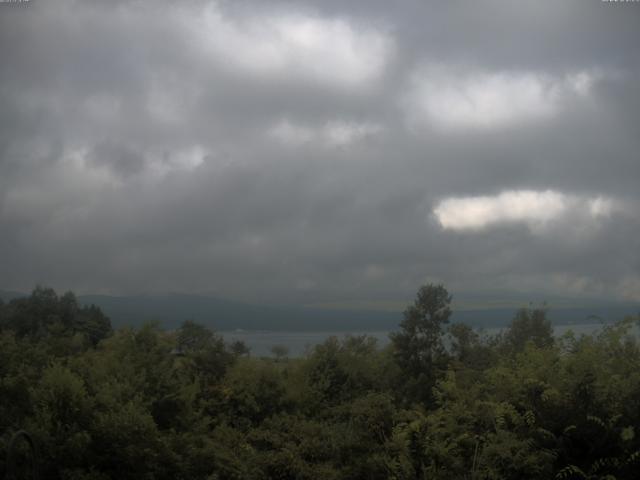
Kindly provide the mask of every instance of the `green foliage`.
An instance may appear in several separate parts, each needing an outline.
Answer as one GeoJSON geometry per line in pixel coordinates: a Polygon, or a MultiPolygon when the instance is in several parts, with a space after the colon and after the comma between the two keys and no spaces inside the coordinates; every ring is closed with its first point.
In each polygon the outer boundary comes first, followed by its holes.
{"type": "Polygon", "coordinates": [[[552,346],[554,342],[553,333],[553,329],[550,321],[546,318],[547,311],[545,307],[532,309],[530,308],[522,308],[517,312],[515,317],[509,326],[504,336],[504,343],[506,348],[514,352],[522,351],[529,341],[539,348],[543,348],[552,346]]]}
{"type": "Polygon", "coordinates": [[[38,286],[33,291],[29,297],[14,299],[5,305],[1,305],[0,324],[0,330],[11,330],[19,338],[28,337],[32,339],[56,339],[58,353],[63,354],[74,346],[72,338],[77,335],[75,342],[77,347],[84,347],[84,343],[94,346],[101,340],[109,336],[112,332],[110,321],[99,308],[92,305],[87,307],[79,307],[74,293],[68,292],[60,297],[51,289],[38,286]],[[69,346],[59,340],[66,339],[69,346]]]}
{"type": "Polygon", "coordinates": [[[385,389],[388,385],[388,379],[384,376],[385,372],[393,373],[393,366],[389,363],[389,358],[379,354],[376,348],[376,338],[365,336],[347,336],[340,340],[336,337],[331,337],[322,344],[316,346],[305,365],[305,376],[315,398],[328,405],[334,405],[371,391],[385,389]]]}
{"type": "Polygon", "coordinates": [[[315,347],[305,358],[250,357],[245,345],[228,345],[220,335],[190,320],[171,333],[151,323],[137,329],[125,328],[112,332],[99,310],[78,306],[72,293],[59,297],[50,289],[37,288],[30,297],[0,305],[0,477],[4,477],[8,438],[19,429],[29,430],[39,446],[42,478],[87,480],[134,479],[432,479],[636,479],[640,466],[640,344],[636,335],[639,318],[629,318],[588,337],[570,334],[554,341],[544,310],[520,310],[504,335],[487,339],[463,324],[453,324],[448,330],[449,342],[443,342],[451,298],[442,286],[423,286],[388,348],[379,349],[374,338],[363,336],[334,337],[315,347]]]}
{"type": "Polygon", "coordinates": [[[402,371],[408,378],[403,385],[407,400],[420,401],[428,401],[431,397],[431,391],[446,360],[444,345],[442,339],[443,333],[443,326],[448,323],[451,312],[450,306],[452,298],[443,286],[430,284],[420,287],[415,302],[404,311],[404,318],[400,325],[401,330],[390,335],[394,350],[394,356],[402,371]]]}
{"type": "Polygon", "coordinates": [[[235,364],[226,375],[221,387],[223,395],[223,406],[226,413],[226,422],[237,426],[246,428],[259,423],[281,411],[286,407],[284,378],[273,364],[262,362],[257,362],[250,359],[243,359],[235,364]]]}

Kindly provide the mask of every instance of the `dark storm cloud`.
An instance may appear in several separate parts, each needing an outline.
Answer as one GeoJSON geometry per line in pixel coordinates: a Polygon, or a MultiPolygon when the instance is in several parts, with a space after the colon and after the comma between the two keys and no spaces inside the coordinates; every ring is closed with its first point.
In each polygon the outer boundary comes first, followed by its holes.
{"type": "MultiPolygon", "coordinates": [[[[162,2],[123,2],[103,4],[33,1],[23,8],[1,5],[0,18],[1,61],[0,80],[0,264],[5,289],[28,289],[36,282],[91,292],[210,292],[252,300],[295,301],[407,298],[423,280],[445,281],[454,291],[518,290],[640,299],[639,132],[638,5],[595,2],[482,2],[467,6],[450,2],[412,2],[400,9],[383,2],[254,3],[162,2]],[[477,205],[480,197],[493,211],[482,213],[496,220],[479,228],[446,228],[434,212],[447,199],[463,199],[461,205],[477,205]],[[530,192],[526,215],[500,203],[503,192],[530,192]],[[546,198],[556,199],[558,214],[551,219],[544,210],[546,198]]],[[[480,222],[477,212],[448,210],[448,215],[476,215],[468,221],[480,222]]]]}

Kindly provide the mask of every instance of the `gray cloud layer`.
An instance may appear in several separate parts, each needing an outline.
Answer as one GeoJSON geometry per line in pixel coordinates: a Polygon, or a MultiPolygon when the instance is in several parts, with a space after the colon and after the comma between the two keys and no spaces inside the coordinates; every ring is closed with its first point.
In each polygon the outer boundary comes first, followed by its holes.
{"type": "Polygon", "coordinates": [[[47,2],[34,0],[25,4],[0,4],[0,260],[1,288],[29,289],[36,281],[80,291],[127,293],[175,291],[213,293],[256,301],[307,302],[408,297],[425,280],[443,281],[455,291],[531,291],[640,300],[640,126],[640,66],[638,58],[640,3],[572,2],[407,2],[401,9],[384,2],[187,2],[47,2]],[[447,214],[472,216],[477,228],[449,228],[436,213],[440,204],[466,207],[447,214]],[[531,192],[519,214],[507,192],[531,192]],[[543,198],[557,199],[558,214],[551,216],[543,198]],[[477,213],[478,197],[491,212],[477,213]]]}

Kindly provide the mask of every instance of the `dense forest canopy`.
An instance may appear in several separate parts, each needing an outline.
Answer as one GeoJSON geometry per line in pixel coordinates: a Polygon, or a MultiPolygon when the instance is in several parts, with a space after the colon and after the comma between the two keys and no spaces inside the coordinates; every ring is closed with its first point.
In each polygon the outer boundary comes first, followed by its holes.
{"type": "MultiPolygon", "coordinates": [[[[382,349],[368,336],[331,337],[302,358],[288,358],[286,348],[273,348],[273,358],[254,358],[243,343],[227,343],[220,335],[190,320],[174,331],[164,331],[156,324],[113,330],[108,318],[96,307],[80,306],[72,292],[59,296],[53,290],[39,287],[30,296],[0,304],[0,478],[6,473],[9,442],[14,433],[24,428],[37,444],[41,478],[110,479],[636,479],[640,466],[640,344],[635,333],[640,317],[629,317],[588,336],[565,335],[555,339],[544,308],[530,308],[517,311],[510,326],[500,334],[488,337],[463,324],[449,322],[451,297],[442,285],[422,286],[387,348],[382,349]]],[[[19,449],[11,455],[20,457],[17,474],[26,476],[28,452],[19,449]]]]}

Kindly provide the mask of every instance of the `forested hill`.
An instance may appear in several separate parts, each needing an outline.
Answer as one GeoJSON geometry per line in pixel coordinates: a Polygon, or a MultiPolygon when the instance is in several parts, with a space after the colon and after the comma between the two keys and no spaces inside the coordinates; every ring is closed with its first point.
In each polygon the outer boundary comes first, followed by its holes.
{"type": "MultiPolygon", "coordinates": [[[[97,305],[108,316],[115,327],[126,326],[139,326],[148,321],[158,321],[163,328],[172,329],[177,327],[185,320],[193,320],[218,330],[323,331],[389,331],[395,328],[402,317],[401,308],[395,311],[366,308],[327,308],[280,305],[260,305],[227,300],[208,296],[173,294],[169,295],[137,296],[79,295],[78,302],[83,305],[97,305]]],[[[568,305],[565,300],[549,301],[548,319],[554,324],[610,323],[640,312],[640,304],[593,301],[586,305],[575,302],[568,305]]],[[[521,298],[511,301],[512,305],[493,308],[478,308],[484,300],[488,303],[491,299],[475,298],[473,303],[457,308],[453,306],[452,321],[465,323],[475,327],[504,327],[512,320],[514,310],[528,303],[521,298]]],[[[16,292],[0,292],[0,297],[6,300],[27,295],[16,292]]]]}

